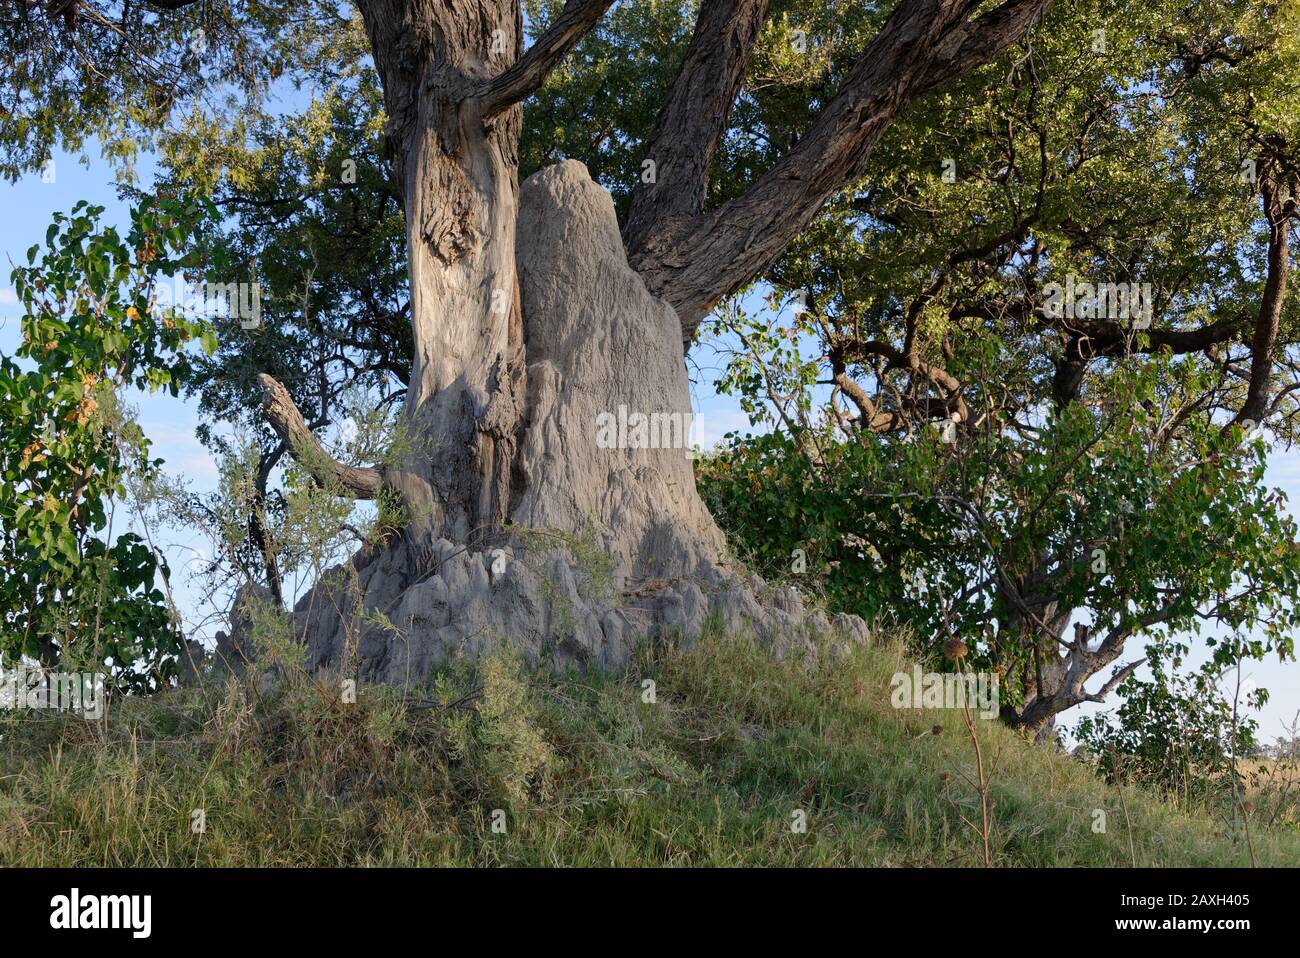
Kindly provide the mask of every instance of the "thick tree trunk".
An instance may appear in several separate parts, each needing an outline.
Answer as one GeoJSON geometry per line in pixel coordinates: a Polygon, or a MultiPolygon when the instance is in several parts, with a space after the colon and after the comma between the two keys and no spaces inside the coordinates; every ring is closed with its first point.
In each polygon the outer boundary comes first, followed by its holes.
{"type": "Polygon", "coordinates": [[[502,526],[509,506],[511,471],[523,410],[523,326],[516,275],[514,244],[517,206],[514,158],[498,137],[483,134],[471,99],[456,119],[455,144],[446,143],[446,132],[431,123],[423,131],[407,171],[407,210],[411,279],[414,355],[407,405],[408,426],[413,446],[413,471],[431,488],[427,501],[423,487],[403,489],[417,520],[428,518],[441,533],[461,541],[502,526]]]}
{"type": "Polygon", "coordinates": [[[406,209],[414,354],[406,410],[412,453],[406,469],[397,480],[413,519],[433,533],[463,541],[501,526],[508,510],[512,464],[523,410],[523,327],[516,280],[517,152],[520,112],[516,106],[485,123],[474,88],[514,62],[520,49],[518,6],[511,0],[463,0],[427,11],[432,23],[399,23],[398,35],[426,40],[416,51],[389,47],[391,28],[380,6],[371,13],[372,38],[385,80],[386,97],[393,123],[391,141],[399,155],[406,209]]]}
{"type": "MultiPolygon", "coordinates": [[[[407,402],[408,450],[396,468],[348,470],[328,461],[267,376],[265,408],[275,428],[315,476],[368,498],[399,493],[410,520],[399,537],[364,549],[344,568],[330,571],[295,608],[294,625],[310,646],[312,663],[390,680],[418,679],[436,662],[507,640],[530,656],[622,665],[637,643],[673,629],[692,639],[712,616],[723,629],[808,649],[808,631],[832,627],[790,591],[774,592],[726,565],[722,537],[696,492],[688,451],[690,406],[681,344],[719,297],[761,274],[833,193],[859,174],[874,141],[908,101],[1004,50],[1036,20],[1050,0],[1011,0],[977,18],[975,0],[904,0],[802,141],[745,195],[710,213],[701,209],[708,172],[767,10],[762,0],[704,0],[691,48],[652,139],[661,168],[673,170],[672,183],[637,199],[630,238],[640,273],[629,267],[610,198],[578,163],[566,162],[516,184],[520,103],[603,14],[613,0],[571,0],[525,54],[518,0],[362,0],[360,5],[384,91],[389,141],[405,195],[415,352],[407,402]]],[[[866,641],[862,620],[842,615],[833,625],[849,638],[866,641]]]]}
{"type": "Polygon", "coordinates": [[[1031,622],[1022,612],[1012,609],[1002,624],[1002,634],[1014,637],[1024,636],[1020,641],[1033,651],[1019,679],[1024,692],[1024,702],[1019,710],[1004,710],[1004,718],[1013,726],[1031,733],[1039,743],[1050,738],[1055,729],[1055,715],[1061,710],[1057,706],[1066,689],[1069,678],[1068,661],[1062,654],[1059,640],[1063,637],[1070,621],[1072,609],[1061,610],[1052,604],[1038,611],[1038,621],[1031,622]]]}
{"type": "MultiPolygon", "coordinates": [[[[490,535],[451,520],[484,513],[471,499],[462,514],[447,512],[440,530],[417,520],[396,540],[366,549],[298,603],[295,624],[308,643],[313,667],[357,668],[365,678],[410,682],[453,655],[475,656],[502,641],[521,647],[529,659],[621,667],[639,644],[671,631],[693,640],[712,618],[729,633],[752,635],[784,651],[809,648],[809,632],[837,630],[852,640],[865,641],[866,627],[856,618],[805,614],[797,594],[770,590],[726,564],[724,539],[696,492],[689,449],[690,400],[676,314],[652,296],[626,262],[611,197],[573,160],[536,173],[521,189],[516,243],[526,375],[527,391],[511,446],[508,525],[490,535]]],[[[482,427],[456,433],[452,402],[439,403],[440,396],[474,391],[462,375],[410,409],[422,436],[435,427],[442,442],[462,442],[461,462],[481,466],[482,427]]],[[[448,450],[416,468],[442,468],[457,457],[448,450]]],[[[482,424],[468,413],[491,406],[491,398],[480,408],[463,404],[461,418],[482,424]]],[[[435,476],[431,484],[437,497],[449,486],[435,476]]],[[[508,335],[487,323],[483,334],[508,335]]]]}
{"type": "MultiPolygon", "coordinates": [[[[1025,695],[1020,708],[1002,707],[1003,719],[1009,724],[1030,734],[1040,743],[1050,740],[1055,732],[1057,715],[1085,702],[1101,702],[1146,660],[1140,659],[1116,667],[1096,692],[1087,692],[1086,683],[1121,656],[1134,628],[1143,624],[1124,623],[1099,636],[1091,636],[1089,628],[1076,624],[1070,640],[1066,635],[1074,610],[1050,601],[1035,612],[1033,621],[1012,606],[1002,623],[1002,632],[1033,652],[1018,679],[1025,695]]],[[[1146,625],[1154,624],[1158,617],[1147,621],[1146,625]]]]}
{"type": "MultiPolygon", "coordinates": [[[[482,0],[456,17],[435,11],[432,66],[412,68],[428,51],[401,48],[410,24],[391,24],[383,4],[368,13],[403,175],[411,275],[414,358],[406,409],[410,451],[401,467],[348,485],[365,495],[376,482],[401,494],[410,522],[397,540],[369,548],[303,598],[295,614],[316,666],[357,667],[366,677],[408,681],[454,654],[476,655],[500,640],[522,646],[529,658],[622,665],[637,644],[670,629],[693,639],[714,616],[730,630],[752,632],[781,644],[806,641],[801,604],[789,593],[765,605],[760,584],[725,570],[724,539],[696,492],[690,455],[691,408],[678,318],[628,266],[611,198],[575,161],[541,171],[520,191],[515,180],[519,107],[498,105],[485,117],[483,84],[505,68],[474,51],[514,49],[517,11],[508,5],[482,0]]],[[[844,618],[839,627],[858,639],[866,636],[862,623],[844,618]]]]}

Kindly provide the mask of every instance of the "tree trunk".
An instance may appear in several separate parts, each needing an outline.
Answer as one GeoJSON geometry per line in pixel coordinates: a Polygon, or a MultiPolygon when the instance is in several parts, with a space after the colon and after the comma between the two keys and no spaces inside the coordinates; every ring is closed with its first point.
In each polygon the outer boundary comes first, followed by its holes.
{"type": "Polygon", "coordinates": [[[463,542],[501,526],[508,511],[512,463],[523,410],[523,327],[516,279],[517,149],[521,112],[516,106],[485,124],[473,88],[517,59],[520,43],[517,5],[509,0],[461,0],[433,13],[430,26],[402,23],[401,38],[433,31],[430,46],[414,51],[382,47],[390,42],[388,21],[375,12],[371,29],[379,61],[397,60],[384,70],[386,98],[395,133],[390,139],[399,155],[406,211],[414,351],[406,411],[412,455],[398,482],[413,520],[428,530],[463,542]],[[401,70],[413,57],[419,69],[401,70]]]}
{"type": "MultiPolygon", "coordinates": [[[[861,619],[805,614],[799,597],[789,590],[774,593],[727,564],[723,537],[696,492],[689,446],[690,399],[677,317],[670,307],[651,296],[626,261],[611,197],[574,160],[535,173],[521,189],[516,246],[526,375],[504,382],[488,362],[467,356],[460,365],[489,372],[480,406],[459,397],[480,394],[463,374],[408,407],[421,437],[434,430],[441,443],[462,443],[414,466],[436,470],[455,460],[474,465],[478,491],[505,473],[511,478],[480,499],[463,498],[460,512],[442,512],[440,527],[416,520],[395,541],[368,547],[300,601],[294,617],[316,667],[356,668],[367,678],[410,682],[456,653],[474,657],[504,640],[522,648],[530,660],[620,667],[639,644],[671,631],[692,641],[712,618],[725,630],[771,642],[779,653],[810,648],[808,632],[837,630],[858,642],[867,638],[861,619]],[[513,427],[484,439],[484,411],[524,379],[528,390],[513,427]],[[485,517],[483,502],[503,505],[509,522],[487,529],[469,524],[485,517]],[[457,433],[463,420],[479,426],[457,433]]],[[[415,320],[443,342],[454,335],[423,315],[415,320]]],[[[433,496],[465,489],[432,478],[433,496]]],[[[510,345],[509,328],[480,327],[510,345]]]]}
{"type": "Polygon", "coordinates": [[[1001,624],[1001,634],[1012,637],[1012,643],[1030,649],[1030,654],[1018,680],[1025,694],[1020,709],[1003,708],[1003,718],[1008,724],[1032,734],[1038,743],[1049,741],[1055,730],[1055,716],[1064,709],[1063,703],[1071,677],[1068,657],[1062,654],[1061,643],[1073,613],[1072,609],[1059,607],[1054,601],[1035,610],[1033,619],[1019,609],[1011,598],[1005,600],[1008,609],[1001,624]]]}
{"type": "MultiPolygon", "coordinates": [[[[558,164],[517,185],[518,105],[598,20],[613,0],[570,0],[525,54],[518,0],[362,0],[360,6],[384,91],[388,140],[403,188],[408,233],[414,354],[405,418],[409,434],[400,464],[386,469],[355,469],[328,460],[275,380],[264,375],[265,409],[280,436],[314,475],[361,498],[399,495],[409,518],[400,536],[364,548],[345,566],[324,575],[294,610],[294,627],[307,640],[312,664],[389,680],[415,680],[452,654],[476,655],[500,640],[520,645],[530,657],[622,665],[637,644],[671,629],[693,639],[711,618],[728,633],[751,633],[783,649],[810,647],[807,632],[832,627],[818,612],[807,615],[793,590],[774,592],[726,563],[723,538],[696,492],[690,458],[690,401],[681,345],[719,297],[760,275],[828,199],[859,173],[871,148],[893,117],[916,97],[1004,50],[1040,16],[1050,0],[1011,0],[976,18],[973,0],[909,0],[899,5],[800,143],[744,195],[712,212],[702,210],[710,158],[718,147],[767,9],[762,0],[704,0],[690,50],[652,137],[661,173],[672,170],[673,184],[638,200],[630,240],[640,273],[630,269],[610,198],[575,161],[558,164]]],[[[866,628],[857,617],[838,616],[834,629],[865,642],[866,628]]]]}
{"type": "Polygon", "coordinates": [[[1063,638],[1075,610],[1049,600],[1037,610],[1034,622],[1012,606],[1004,618],[1002,631],[1032,651],[1019,679],[1025,694],[1020,709],[1003,706],[1002,717],[1007,723],[1030,734],[1040,743],[1049,741],[1056,730],[1056,716],[1084,702],[1100,703],[1146,661],[1144,657],[1116,667],[1096,692],[1088,692],[1085,683],[1121,657],[1127,642],[1136,628],[1152,625],[1161,620],[1156,616],[1139,623],[1123,622],[1096,636],[1092,636],[1088,627],[1076,623],[1072,640],[1063,638]]]}
{"type": "MultiPolygon", "coordinates": [[[[358,668],[364,677],[409,682],[455,653],[473,656],[503,640],[521,646],[529,658],[621,666],[637,645],[671,629],[693,639],[713,617],[729,630],[754,632],[784,647],[806,641],[801,604],[792,594],[761,600],[761,584],[726,569],[723,538],[696,492],[690,455],[690,401],[678,318],[627,265],[611,198],[576,161],[559,164],[517,186],[518,106],[482,116],[481,83],[501,72],[517,52],[517,9],[485,0],[458,13],[434,12],[433,51],[416,44],[402,8],[370,4],[367,19],[384,83],[390,130],[404,185],[411,277],[414,359],[406,410],[408,453],[398,469],[332,476],[362,497],[384,487],[400,494],[409,522],[399,537],[365,548],[343,569],[333,570],[298,604],[293,617],[315,667],[358,668]]],[[[844,618],[838,625],[856,638],[866,637],[862,623],[844,618]]]]}

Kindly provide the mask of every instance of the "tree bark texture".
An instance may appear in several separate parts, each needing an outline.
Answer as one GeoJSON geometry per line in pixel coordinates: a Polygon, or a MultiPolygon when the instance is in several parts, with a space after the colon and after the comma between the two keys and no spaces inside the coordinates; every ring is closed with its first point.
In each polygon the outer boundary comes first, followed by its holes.
{"type": "Polygon", "coordinates": [[[1012,0],[977,18],[973,0],[903,0],[802,141],[744,194],[714,210],[706,209],[708,175],[767,11],[767,0],[703,0],[688,53],[645,149],[661,161],[656,180],[635,197],[627,228],[621,236],[611,199],[576,161],[561,163],[517,184],[520,104],[600,18],[612,0],[571,0],[530,50],[524,51],[518,0],[362,0],[360,5],[384,91],[388,142],[405,197],[414,355],[406,408],[406,459],[383,471],[332,464],[274,380],[263,379],[266,412],[287,445],[318,479],[359,498],[399,494],[409,521],[400,535],[363,549],[344,567],[330,571],[298,604],[293,616],[317,666],[360,670],[367,677],[408,682],[454,653],[474,655],[502,640],[522,646],[529,656],[619,665],[638,643],[671,629],[693,638],[711,618],[729,631],[754,633],[783,649],[808,646],[809,626],[865,641],[861,619],[807,614],[793,591],[774,592],[729,564],[722,535],[696,493],[689,451],[690,398],[681,348],[713,305],[765,271],[829,198],[862,172],[869,151],[898,112],[923,92],[986,61],[1022,35],[1050,0],[1012,0]],[[608,436],[609,425],[638,419],[650,433],[608,436]]]}

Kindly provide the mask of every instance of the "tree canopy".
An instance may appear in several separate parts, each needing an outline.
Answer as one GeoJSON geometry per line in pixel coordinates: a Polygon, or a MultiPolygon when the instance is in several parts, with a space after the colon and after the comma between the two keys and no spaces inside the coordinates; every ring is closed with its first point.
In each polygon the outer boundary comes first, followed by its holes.
{"type": "MultiPolygon", "coordinates": [[[[456,222],[459,182],[411,166],[421,116],[411,77],[421,69],[475,106],[488,135],[512,131],[519,178],[563,158],[579,158],[614,198],[631,267],[678,312],[686,345],[710,340],[728,352],[721,381],[771,433],[736,440],[697,468],[706,499],[744,557],[772,576],[803,555],[807,579],[836,609],[907,622],[931,648],[958,636],[1007,681],[1009,720],[1041,732],[1058,712],[1116,689],[1141,662],[1131,644],[1204,626],[1262,638],[1221,648],[1291,656],[1300,556],[1283,500],[1262,481],[1266,447],[1296,438],[1300,307],[1289,276],[1300,183],[1300,8],[1293,0],[1174,2],[851,3],[846,0],[704,0],[694,3],[529,0],[519,17],[467,40],[435,15],[420,29],[397,1],[363,3],[8,0],[0,31],[16,58],[0,70],[0,169],[12,179],[92,140],[128,174],[142,151],[156,152],[164,172],[142,194],[203,196],[220,214],[202,235],[211,280],[256,282],[262,291],[262,322],[246,329],[235,315],[212,319],[216,348],[176,377],[211,422],[239,423],[254,438],[256,500],[240,572],[279,593],[285,497],[274,479],[295,444],[262,411],[269,376],[306,429],[325,433],[349,415],[339,398],[355,387],[379,410],[411,402],[427,364],[413,335],[411,185],[419,181],[448,208],[421,212],[421,233],[449,263],[469,234],[456,222]],[[1101,692],[1084,685],[1109,666],[1101,692]]],[[[236,453],[206,424],[200,435],[218,453],[236,453]]]]}

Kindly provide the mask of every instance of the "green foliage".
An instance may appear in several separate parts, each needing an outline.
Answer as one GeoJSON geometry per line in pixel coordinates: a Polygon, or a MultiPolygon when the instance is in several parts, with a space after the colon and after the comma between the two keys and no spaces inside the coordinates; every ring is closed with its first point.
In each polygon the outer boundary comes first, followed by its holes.
{"type": "Polygon", "coordinates": [[[1012,627],[1023,613],[1012,597],[1051,595],[1059,610],[1079,611],[1096,639],[1150,636],[1163,629],[1197,634],[1208,620],[1242,641],[1220,645],[1222,653],[1292,658],[1300,579],[1300,546],[1282,494],[1264,485],[1264,445],[1205,416],[1184,418],[1174,441],[1168,419],[1196,390],[1196,374],[1187,363],[1157,360],[1114,373],[1106,382],[1107,398],[1091,409],[1075,403],[1025,435],[1010,430],[967,443],[945,443],[933,428],[904,439],[881,435],[848,442],[827,432],[794,439],[783,433],[740,439],[696,463],[700,491],[742,556],[768,577],[787,578],[824,595],[830,607],[905,625],[932,654],[954,633],[970,645],[972,666],[1004,672],[1003,698],[1020,705],[1031,687],[1035,644],[1012,627]],[[795,575],[796,550],[803,550],[807,572],[795,575]]]}
{"type": "MultiPolygon", "coordinates": [[[[1005,704],[1019,710],[1040,687],[1053,694],[1066,671],[1054,668],[1072,620],[1091,629],[1086,678],[1118,659],[1126,640],[1167,629],[1196,635],[1207,621],[1224,628],[1237,655],[1291,657],[1299,585],[1295,528],[1280,494],[1263,484],[1265,445],[1228,424],[1242,408],[1252,365],[1269,377],[1266,441],[1289,443],[1297,436],[1296,350],[1300,348],[1300,297],[1288,290],[1270,353],[1258,359],[1248,352],[1269,275],[1267,230],[1255,176],[1268,167],[1292,199],[1284,228],[1295,230],[1300,59],[1295,3],[1120,3],[1054,4],[1041,27],[1009,54],[921,100],[887,131],[860,182],[832,201],[771,270],[767,309],[753,314],[753,296],[724,305],[712,325],[726,362],[718,387],[779,435],[734,441],[700,466],[700,488],[741,552],[766,574],[791,576],[792,552],[804,549],[809,572],[792,580],[824,592],[832,606],[906,624],[929,652],[956,634],[971,648],[974,666],[1003,670],[1005,704]],[[1072,278],[1150,284],[1152,324],[1087,315],[1056,319],[1043,309],[1048,284],[1072,278]]],[[[798,132],[810,101],[785,44],[790,25],[775,22],[765,85],[737,111],[754,117],[777,150],[798,132]]],[[[805,18],[816,68],[833,74],[852,44],[805,18]]],[[[1079,687],[1060,696],[1054,708],[1085,696],[1079,687]]]]}
{"type": "Polygon", "coordinates": [[[197,124],[212,132],[239,131],[245,116],[263,111],[275,80],[330,76],[356,36],[347,30],[351,13],[345,5],[309,0],[213,0],[169,9],[119,0],[93,6],[8,3],[0,22],[0,45],[11,54],[0,65],[0,82],[5,108],[0,111],[0,176],[10,180],[45,163],[57,146],[74,153],[92,141],[129,174],[135,161],[150,150],[167,144],[174,133],[197,124]]]}
{"type": "Polygon", "coordinates": [[[1231,809],[1243,783],[1233,759],[1257,753],[1256,721],[1241,713],[1258,702],[1232,701],[1224,693],[1225,666],[1213,661],[1189,675],[1178,670],[1187,646],[1174,643],[1147,647],[1152,678],[1144,681],[1132,676],[1125,681],[1122,704],[1113,712],[1082,718],[1074,730],[1081,747],[1091,755],[1107,780],[1139,784],[1163,793],[1179,801],[1231,809]]]}
{"type": "MultiPolygon", "coordinates": [[[[1081,612],[1097,637],[1144,637],[1155,627],[1195,630],[1207,615],[1234,636],[1264,636],[1229,648],[1290,656],[1296,579],[1294,530],[1276,493],[1263,488],[1261,450],[1220,427],[1242,406],[1251,329],[1268,271],[1257,187],[1241,170],[1267,153],[1293,179],[1300,99],[1300,33],[1295,2],[1086,0],[1055,4],[1040,27],[994,62],[914,103],[881,140],[862,179],[837,195],[763,279],[775,308],[798,289],[811,307],[788,321],[725,306],[717,328],[735,355],[720,384],[785,435],[743,442],[701,466],[701,484],[742,551],[771,576],[789,573],[794,549],[805,550],[811,584],[836,607],[902,621],[930,644],[956,631],[972,645],[976,663],[1006,670],[1009,701],[1022,705],[1042,638],[1081,612]],[[1164,342],[1132,328],[1091,354],[1098,330],[1048,322],[1039,309],[1044,284],[1075,274],[1151,283],[1164,342]],[[1205,348],[1176,344],[1210,327],[1223,333],[1205,348]],[[935,434],[954,414],[962,424],[952,444],[935,434]]],[[[383,99],[356,11],[331,5],[214,2],[166,13],[124,5],[120,29],[61,30],[37,7],[0,29],[24,55],[0,70],[12,106],[0,118],[1,170],[10,176],[38,167],[57,141],[75,149],[90,135],[124,165],[137,147],[158,147],[169,185],[212,192],[224,218],[209,276],[250,275],[265,289],[265,321],[254,331],[220,319],[185,387],[199,397],[204,441],[233,465],[224,485],[239,505],[186,502],[190,515],[214,516],[224,558],[243,580],[318,568],[354,537],[375,542],[411,521],[388,499],[361,533],[348,509],[295,468],[279,469],[287,451],[259,413],[258,371],[276,374],[320,434],[351,419],[359,437],[335,454],[349,462],[398,462],[418,453],[409,443],[380,441],[392,420],[352,415],[345,386],[381,411],[400,408],[411,370],[403,207],[383,143],[383,99]],[[268,97],[278,79],[312,91],[300,112],[271,110],[268,97]],[[232,445],[209,423],[244,426],[232,445]]],[[[659,106],[689,39],[697,4],[618,3],[526,106],[520,174],[567,156],[583,159],[625,212],[659,106]]],[[[799,140],[893,6],[844,0],[780,0],[773,4],[709,181],[709,206],[738,194],[799,140]]],[[[1289,442],[1300,419],[1294,376],[1300,315],[1292,290],[1271,352],[1269,436],[1289,442]]],[[[562,7],[560,0],[530,0],[524,11],[534,38],[562,7]]],[[[52,548],[67,561],[70,541],[55,535],[52,548]]]]}
{"type": "MultiPolygon", "coordinates": [[[[268,373],[281,382],[336,460],[355,465],[396,465],[421,452],[421,441],[402,429],[402,401],[410,373],[412,343],[404,223],[399,191],[384,151],[382,97],[377,78],[366,62],[367,41],[358,17],[339,30],[335,62],[301,110],[283,115],[252,111],[234,128],[198,116],[167,142],[164,181],[170,185],[203,184],[224,216],[205,238],[215,250],[211,280],[249,274],[262,288],[262,320],[253,328],[243,328],[234,316],[213,319],[220,340],[215,354],[197,361],[186,392],[199,403],[199,438],[219,460],[246,460],[242,542],[221,535],[219,570],[243,580],[265,581],[279,591],[284,577],[338,559],[344,540],[379,541],[411,520],[392,493],[380,499],[378,517],[327,499],[339,490],[315,491],[262,413],[259,373],[268,373]],[[328,535],[328,549],[304,547],[328,535]],[[315,539],[300,538],[315,524],[315,539]]],[[[182,514],[222,513],[220,501],[189,496],[177,504],[182,514]]]]}
{"type": "Polygon", "coordinates": [[[257,440],[263,456],[280,458],[279,442],[260,412],[261,388],[256,375],[264,371],[276,377],[318,428],[339,423],[354,411],[344,402],[349,386],[370,391],[367,406],[393,406],[410,375],[411,343],[405,224],[397,189],[383,153],[381,96],[376,78],[368,72],[324,86],[299,114],[251,117],[240,140],[224,141],[220,150],[202,149],[209,140],[200,130],[178,141],[168,158],[167,184],[178,186],[197,182],[209,187],[225,220],[209,239],[226,264],[210,278],[223,282],[228,275],[253,275],[263,290],[263,312],[257,328],[242,329],[234,317],[215,320],[221,338],[215,355],[198,362],[187,391],[199,401],[201,441],[218,452],[224,451],[222,435],[209,422],[238,422],[257,440]]]}
{"type": "MultiPolygon", "coordinates": [[[[538,725],[538,709],[524,674],[522,659],[512,645],[503,645],[497,652],[480,662],[475,670],[479,676],[478,703],[474,710],[455,715],[448,722],[450,756],[464,764],[466,771],[483,777],[479,790],[487,799],[504,801],[507,807],[522,811],[533,795],[545,796],[550,768],[556,763],[553,751],[538,725]]],[[[456,700],[449,682],[439,683],[440,699],[445,702],[456,700]]]]}
{"type": "Polygon", "coordinates": [[[0,357],[0,418],[7,424],[0,441],[0,651],[11,658],[26,654],[46,664],[73,654],[102,666],[106,657],[123,683],[150,682],[165,674],[180,637],[154,577],[161,562],[135,533],[113,534],[114,504],[124,496],[128,473],[149,476],[161,462],[149,458],[149,444],[118,398],[126,388],[178,391],[188,372],[192,340],[210,341],[211,331],[200,321],[155,305],[154,286],[199,265],[198,254],[189,248],[190,236],[207,210],[186,202],[159,198],[142,201],[132,212],[128,234],[100,225],[101,208],[79,203],[68,216],[58,214],[46,235],[46,251],[35,245],[28,253],[28,266],[16,268],[11,277],[24,311],[17,357],[0,357]]]}
{"type": "MultiPolygon", "coordinates": [[[[625,212],[633,190],[640,181],[643,143],[648,139],[667,90],[680,65],[695,20],[693,3],[634,2],[617,4],[564,62],[549,76],[544,87],[526,109],[520,145],[520,177],[570,157],[584,161],[592,177],[611,192],[621,217],[625,212]]],[[[534,38],[558,14],[564,0],[529,0],[524,6],[534,38]]]]}

